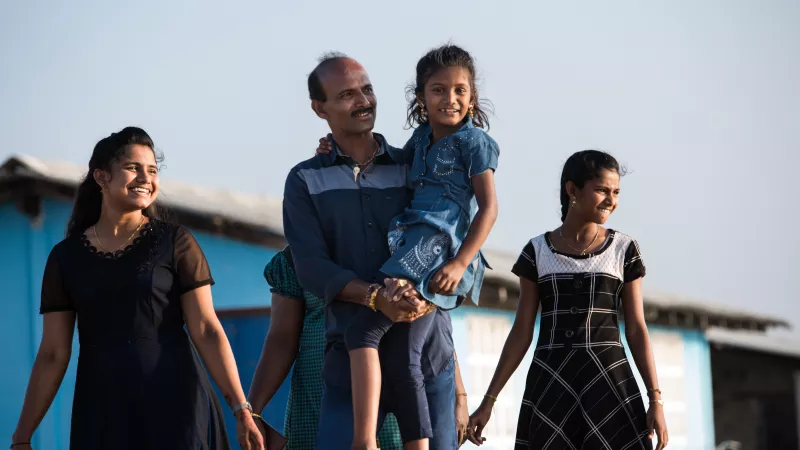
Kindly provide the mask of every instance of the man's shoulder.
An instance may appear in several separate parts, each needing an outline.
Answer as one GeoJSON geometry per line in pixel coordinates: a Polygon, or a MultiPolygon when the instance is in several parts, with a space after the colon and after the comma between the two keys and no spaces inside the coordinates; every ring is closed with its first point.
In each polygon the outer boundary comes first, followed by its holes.
{"type": "Polygon", "coordinates": [[[314,155],[314,156],[298,163],[290,170],[290,173],[296,173],[308,169],[318,169],[324,166],[323,158],[330,157],[327,155],[314,155]]]}

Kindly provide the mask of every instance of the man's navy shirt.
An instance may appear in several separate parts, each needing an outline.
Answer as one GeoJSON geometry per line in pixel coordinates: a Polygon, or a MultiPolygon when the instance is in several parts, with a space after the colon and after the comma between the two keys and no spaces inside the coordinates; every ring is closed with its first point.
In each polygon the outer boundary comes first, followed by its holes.
{"type": "MultiPolygon", "coordinates": [[[[350,388],[350,373],[349,358],[344,342],[344,333],[358,308],[366,307],[335,298],[349,282],[357,278],[370,283],[382,283],[385,276],[379,270],[390,257],[387,237],[390,221],[409,205],[412,193],[408,185],[407,176],[412,156],[408,151],[389,146],[381,135],[375,134],[381,146],[373,164],[354,180],[352,160],[341,153],[335,145],[333,151],[326,155],[318,155],[295,166],[290,172],[286,181],[283,204],[284,232],[291,249],[297,276],[304,289],[326,301],[326,347],[323,375],[328,383],[345,388],[350,388]]],[[[437,310],[436,323],[423,349],[422,368],[426,380],[438,375],[453,355],[452,327],[449,313],[437,310]]]]}

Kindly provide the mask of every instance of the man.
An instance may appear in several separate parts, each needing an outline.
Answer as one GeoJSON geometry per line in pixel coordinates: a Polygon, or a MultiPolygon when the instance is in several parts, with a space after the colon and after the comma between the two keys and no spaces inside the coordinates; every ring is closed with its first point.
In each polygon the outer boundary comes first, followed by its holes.
{"type": "MultiPolygon", "coordinates": [[[[368,307],[374,288],[384,280],[379,268],[390,256],[387,239],[389,222],[409,204],[411,195],[406,182],[407,166],[402,163],[398,150],[389,146],[383,137],[373,132],[377,101],[366,70],[357,61],[340,54],[332,54],[322,59],[307,80],[314,113],[329,123],[335,148],[329,155],[318,155],[294,167],[287,178],[284,195],[284,232],[291,247],[298,279],[303,287],[326,302],[326,350],[323,366],[324,390],[316,447],[334,450],[351,448],[354,421],[349,358],[344,342],[344,332],[358,308],[368,307]]],[[[453,421],[456,400],[454,351],[449,313],[436,310],[435,330],[425,344],[422,365],[434,434],[429,448],[450,450],[458,446],[457,430],[453,421]]],[[[425,303],[412,295],[395,302],[388,300],[405,289],[394,283],[379,290],[373,306],[395,322],[406,321],[423,311],[425,303]]],[[[379,415],[381,423],[385,413],[382,405],[379,415]]]]}

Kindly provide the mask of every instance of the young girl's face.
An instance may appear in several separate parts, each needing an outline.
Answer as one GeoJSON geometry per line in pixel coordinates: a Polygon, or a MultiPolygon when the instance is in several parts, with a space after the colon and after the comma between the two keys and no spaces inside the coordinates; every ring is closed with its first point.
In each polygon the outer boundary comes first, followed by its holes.
{"type": "Polygon", "coordinates": [[[599,224],[604,224],[617,207],[618,203],[620,176],[616,171],[610,170],[602,170],[597,178],[586,181],[583,188],[575,192],[577,212],[587,221],[599,224]]]}
{"type": "Polygon", "coordinates": [[[438,126],[459,127],[468,113],[472,102],[471,75],[467,69],[460,67],[445,67],[437,71],[429,78],[424,87],[423,100],[428,119],[432,126],[438,126]]]}

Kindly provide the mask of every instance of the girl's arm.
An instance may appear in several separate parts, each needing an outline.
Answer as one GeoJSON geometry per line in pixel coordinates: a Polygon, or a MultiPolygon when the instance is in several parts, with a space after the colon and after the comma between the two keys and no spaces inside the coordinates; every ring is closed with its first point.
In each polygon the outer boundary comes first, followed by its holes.
{"type": "Polygon", "coordinates": [[[494,170],[487,170],[482,173],[475,175],[471,179],[478,207],[478,211],[470,227],[466,237],[453,260],[444,265],[431,279],[431,288],[435,291],[447,295],[451,294],[455,289],[463,274],[485,242],[498,216],[498,204],[496,196],[494,178],[494,170]]]}
{"type": "Polygon", "coordinates": [[[515,320],[504,345],[498,364],[485,396],[479,408],[471,417],[468,429],[468,436],[471,442],[480,446],[482,442],[481,434],[491,415],[491,409],[497,397],[517,368],[527,352],[532,342],[535,323],[540,301],[537,283],[528,279],[520,277],[521,291],[515,320]]]}
{"type": "Polygon", "coordinates": [[[539,297],[538,284],[525,278],[520,278],[521,291],[516,316],[514,322],[504,345],[497,368],[491,381],[484,402],[494,403],[494,399],[498,396],[523,359],[531,344],[534,332],[535,322],[539,306],[539,297]]]}
{"type": "Polygon", "coordinates": [[[469,265],[485,242],[498,216],[498,204],[496,196],[494,177],[494,170],[488,170],[471,178],[478,207],[478,211],[471,225],[467,235],[455,258],[461,262],[465,267],[469,265]]]}
{"type": "Polygon", "coordinates": [[[661,450],[667,445],[669,438],[663,408],[659,402],[661,398],[655,364],[648,331],[644,317],[641,289],[641,277],[623,284],[622,298],[627,342],[636,365],[648,391],[650,403],[647,415],[647,423],[650,439],[657,435],[658,444],[655,450],[661,450]]]}
{"type": "Polygon", "coordinates": [[[294,363],[298,352],[304,317],[304,306],[303,301],[272,293],[272,311],[269,329],[264,343],[260,359],[254,373],[248,397],[255,411],[259,412],[263,410],[280,387],[294,363]]]}
{"type": "MultiPolygon", "coordinates": [[[[623,285],[622,297],[625,327],[625,333],[633,358],[647,389],[658,389],[658,379],[648,331],[644,317],[643,304],[641,292],[641,277],[623,285]]],[[[653,398],[660,399],[660,394],[653,398]]]]}
{"type": "Polygon", "coordinates": [[[69,363],[71,355],[75,321],[75,313],[71,311],[43,313],[43,337],[31,373],[22,409],[16,429],[12,438],[14,443],[29,443],[34,432],[45,415],[58,391],[69,363]]]}
{"type": "MultiPolygon", "coordinates": [[[[181,303],[189,334],[196,346],[201,357],[211,376],[221,391],[228,404],[233,407],[246,401],[231,347],[223,328],[217,317],[213,307],[210,284],[189,291],[181,296],[181,303]]],[[[237,421],[237,437],[242,448],[247,450],[254,449],[263,450],[263,442],[262,437],[249,411],[244,409],[236,413],[237,421]]]]}

